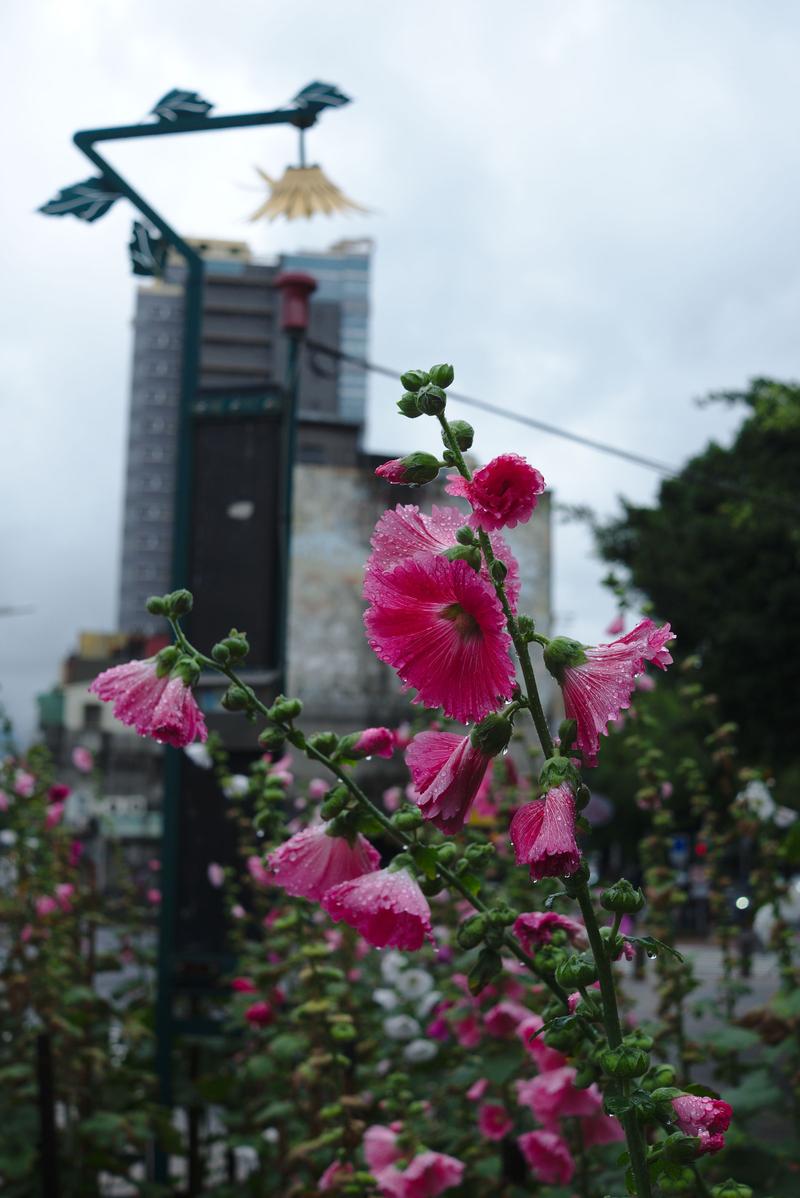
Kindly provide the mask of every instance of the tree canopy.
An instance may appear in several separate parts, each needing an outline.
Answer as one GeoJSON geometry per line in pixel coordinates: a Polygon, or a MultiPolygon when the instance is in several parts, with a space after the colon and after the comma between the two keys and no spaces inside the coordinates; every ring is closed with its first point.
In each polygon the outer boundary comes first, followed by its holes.
{"type": "Polygon", "coordinates": [[[672,622],[680,655],[697,654],[701,660],[704,685],[718,694],[722,716],[739,724],[741,752],[750,760],[782,770],[800,760],[800,470],[800,385],[758,378],[743,392],[714,393],[704,401],[742,405],[746,415],[730,449],[712,442],[677,475],[662,482],[658,505],[651,508],[625,503],[622,516],[595,531],[602,558],[627,568],[631,585],[649,599],[657,613],[672,622]]]}

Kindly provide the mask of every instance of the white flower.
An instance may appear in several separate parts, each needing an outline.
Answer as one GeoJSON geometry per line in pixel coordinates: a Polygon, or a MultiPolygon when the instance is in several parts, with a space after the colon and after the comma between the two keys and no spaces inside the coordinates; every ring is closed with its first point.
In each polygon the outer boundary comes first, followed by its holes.
{"type": "Polygon", "coordinates": [[[405,967],[407,963],[407,958],[401,953],[390,949],[383,957],[381,961],[381,972],[384,980],[391,984],[395,983],[400,973],[405,967]]]}
{"type": "Polygon", "coordinates": [[[262,1138],[269,1143],[276,1143],[279,1139],[279,1130],[274,1127],[266,1127],[262,1133],[262,1138]]]}
{"type": "Polygon", "coordinates": [[[398,1004],[398,996],[394,991],[387,988],[379,988],[373,992],[373,1000],[386,1010],[393,1010],[398,1004]]]}
{"type": "Polygon", "coordinates": [[[414,1039],[405,1046],[403,1052],[403,1056],[405,1060],[411,1063],[421,1063],[426,1062],[434,1058],[437,1054],[438,1049],[435,1043],[429,1040],[419,1039],[414,1039]]]}
{"type": "Polygon", "coordinates": [[[736,802],[744,807],[758,818],[762,820],[767,820],[774,814],[776,805],[765,783],[758,779],[752,779],[745,788],[736,798],[736,802]]]}
{"type": "Polygon", "coordinates": [[[184,747],[184,754],[196,765],[200,768],[207,770],[213,767],[213,759],[206,745],[196,742],[184,747]]]}
{"type": "Polygon", "coordinates": [[[0,833],[0,843],[9,847],[14,845],[17,840],[17,834],[11,829],[3,829],[0,833]]]}
{"type": "Polygon", "coordinates": [[[241,797],[247,793],[249,786],[249,781],[246,775],[239,774],[235,774],[226,779],[223,785],[223,790],[226,797],[231,798],[241,797]]]}
{"type": "Polygon", "coordinates": [[[388,1017],[383,1024],[383,1029],[389,1038],[395,1040],[410,1040],[419,1035],[422,1029],[418,1021],[407,1015],[399,1014],[388,1017]]]}
{"type": "Polygon", "coordinates": [[[434,987],[434,980],[431,974],[419,968],[410,968],[400,974],[395,984],[401,995],[408,999],[413,999],[421,997],[434,987]]]}
{"type": "Polygon", "coordinates": [[[420,1001],[417,1005],[416,1010],[418,1017],[422,1018],[426,1017],[441,1000],[441,994],[437,991],[429,991],[420,1001]]]}

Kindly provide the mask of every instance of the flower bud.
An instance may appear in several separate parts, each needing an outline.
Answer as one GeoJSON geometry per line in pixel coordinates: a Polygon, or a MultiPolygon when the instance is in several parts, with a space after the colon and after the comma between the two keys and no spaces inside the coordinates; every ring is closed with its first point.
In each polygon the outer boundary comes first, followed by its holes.
{"type": "Polygon", "coordinates": [[[578,784],[579,776],[575,768],[567,757],[551,757],[545,761],[539,774],[539,784],[542,791],[546,792],[568,782],[574,791],[578,784]]]}
{"type": "Polygon", "coordinates": [[[250,646],[245,634],[232,629],[228,636],[222,640],[221,644],[225,646],[228,650],[232,661],[239,661],[245,658],[249,652],[250,646]]]}
{"type": "Polygon", "coordinates": [[[522,615],[517,618],[517,625],[518,631],[521,637],[526,643],[530,643],[533,639],[535,635],[535,622],[530,616],[522,615]]]}
{"type": "MultiPolygon", "coordinates": [[[[460,420],[449,421],[449,426],[451,434],[459,450],[466,451],[470,449],[474,440],[474,429],[468,422],[460,420]]],[[[442,430],[442,434],[443,440],[447,443],[444,430],[442,430]]]]}
{"type": "Polygon", "coordinates": [[[494,845],[490,843],[475,843],[469,845],[466,849],[464,855],[465,859],[472,865],[484,865],[494,856],[496,851],[494,845]]]}
{"type": "Polygon", "coordinates": [[[600,903],[605,909],[616,914],[632,914],[638,912],[644,907],[646,902],[644,894],[640,888],[634,888],[628,880],[622,878],[601,894],[600,903]]]}
{"type": "Polygon", "coordinates": [[[444,412],[446,405],[446,393],[442,388],[428,383],[417,392],[417,400],[420,411],[427,415],[437,416],[444,412]]]}
{"type": "Polygon", "coordinates": [[[475,542],[475,534],[472,528],[465,526],[456,531],[456,539],[459,544],[464,545],[473,545],[475,542]]]}
{"type": "Polygon", "coordinates": [[[149,614],[163,616],[167,615],[167,605],[164,596],[151,596],[146,601],[145,607],[149,614]]]}
{"type": "Polygon", "coordinates": [[[579,642],[567,637],[557,637],[550,641],[544,651],[544,658],[545,664],[550,673],[560,682],[565,668],[578,666],[587,660],[583,645],[579,642]]]}
{"type": "Polygon", "coordinates": [[[164,599],[168,614],[174,618],[183,616],[187,614],[192,610],[193,602],[193,595],[186,589],[179,589],[165,596],[164,599]]]}
{"type": "Polygon", "coordinates": [[[348,798],[348,793],[345,787],[337,787],[329,793],[320,807],[320,814],[322,819],[326,821],[332,820],[342,812],[347,804],[348,798]]]}
{"type": "Polygon", "coordinates": [[[615,1048],[609,1048],[600,1054],[600,1063],[606,1074],[615,1079],[629,1079],[637,1077],[646,1072],[649,1064],[649,1058],[645,1052],[637,1048],[623,1043],[615,1048]]]}
{"type": "Polygon", "coordinates": [[[660,1064],[653,1067],[648,1073],[647,1077],[643,1080],[642,1085],[647,1089],[654,1091],[659,1088],[664,1087],[673,1087],[677,1076],[675,1068],[668,1064],[660,1064]]]}
{"type": "Polygon", "coordinates": [[[739,1183],[730,1178],[725,1181],[714,1186],[711,1191],[713,1198],[752,1198],[753,1193],[752,1188],[743,1183],[739,1183]]]}
{"type": "Polygon", "coordinates": [[[168,645],[156,655],[156,672],[159,677],[163,677],[172,671],[181,656],[181,652],[177,645],[168,645]]]}
{"type": "Polygon", "coordinates": [[[230,712],[243,711],[248,709],[251,704],[251,696],[245,688],[238,685],[232,684],[225,692],[221,699],[221,704],[224,709],[230,712]]]}
{"type": "Polygon", "coordinates": [[[268,717],[274,721],[279,722],[287,722],[299,716],[302,711],[302,704],[300,700],[279,695],[268,711],[268,717]]]}
{"type": "Polygon", "coordinates": [[[458,850],[456,846],[451,840],[443,844],[436,847],[437,860],[443,864],[447,865],[454,861],[458,854],[458,850]]]}
{"type": "Polygon", "coordinates": [[[486,929],[486,918],[482,915],[475,915],[468,918],[459,928],[456,937],[458,944],[465,949],[475,948],[482,943],[486,929]]]}
{"type": "Polygon", "coordinates": [[[438,876],[432,879],[428,878],[421,879],[418,884],[423,893],[427,896],[433,896],[439,893],[444,889],[446,884],[443,878],[438,876]]]}
{"type": "Polygon", "coordinates": [[[497,584],[501,584],[505,581],[508,571],[507,566],[500,559],[495,559],[491,563],[489,572],[493,581],[497,584]]]}
{"type": "Polygon", "coordinates": [[[503,752],[507,747],[513,733],[513,726],[510,720],[501,713],[491,713],[485,717],[475,726],[470,735],[471,745],[486,756],[493,757],[503,752]]]}
{"type": "Polygon", "coordinates": [[[669,1174],[662,1172],[659,1178],[659,1188],[664,1195],[673,1196],[685,1195],[689,1198],[696,1193],[695,1185],[696,1181],[692,1168],[686,1167],[678,1169],[674,1164],[669,1174]]]}
{"type": "Polygon", "coordinates": [[[409,485],[423,485],[433,481],[437,478],[440,468],[439,460],[429,453],[421,452],[415,452],[401,459],[400,464],[402,471],[402,482],[409,485]]]}
{"type": "Polygon", "coordinates": [[[454,367],[450,364],[438,364],[431,367],[429,372],[430,380],[436,385],[441,388],[445,388],[452,384],[454,380],[454,367]]]}
{"type": "Polygon", "coordinates": [[[411,370],[404,373],[400,376],[400,381],[407,392],[417,392],[423,386],[430,382],[430,376],[427,372],[418,370],[411,370]]]}
{"type": "Polygon", "coordinates": [[[598,975],[594,959],[589,952],[567,956],[556,969],[555,975],[557,982],[566,989],[570,990],[591,985],[596,980],[598,975]]]}
{"type": "Polygon", "coordinates": [[[400,414],[411,419],[417,418],[423,414],[419,407],[416,395],[412,392],[406,391],[397,402],[397,406],[400,414]]]}
{"type": "Polygon", "coordinates": [[[392,822],[394,826],[401,830],[412,830],[420,826],[423,822],[423,817],[419,809],[415,808],[402,810],[396,813],[392,818],[392,822]]]}
{"type": "Polygon", "coordinates": [[[457,545],[445,551],[444,556],[452,561],[462,560],[466,562],[476,573],[480,571],[482,563],[481,552],[477,545],[457,545]]]}
{"type": "Polygon", "coordinates": [[[308,738],[308,742],[309,746],[325,756],[330,756],[335,753],[339,745],[339,738],[333,731],[322,731],[314,734],[308,738]]]}
{"type": "Polygon", "coordinates": [[[224,667],[229,664],[231,655],[229,647],[221,642],[214,645],[211,650],[211,657],[217,664],[224,667]]]}
{"type": "Polygon", "coordinates": [[[678,1132],[667,1136],[661,1143],[663,1159],[676,1163],[689,1163],[696,1159],[700,1146],[699,1138],[686,1136],[678,1132]]]}
{"type": "Polygon", "coordinates": [[[178,675],[187,687],[196,685],[200,675],[200,668],[198,663],[194,657],[183,655],[178,662],[176,668],[178,675]]]}

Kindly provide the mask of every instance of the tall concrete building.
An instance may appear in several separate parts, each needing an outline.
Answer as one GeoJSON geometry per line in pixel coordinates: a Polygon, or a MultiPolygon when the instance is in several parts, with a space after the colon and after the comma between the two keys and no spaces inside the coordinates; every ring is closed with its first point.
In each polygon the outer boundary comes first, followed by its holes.
{"type": "MultiPolygon", "coordinates": [[[[220,394],[240,396],[243,409],[251,398],[278,389],[284,377],[286,343],[278,328],[279,297],[273,283],[280,272],[303,270],[315,277],[319,286],[312,300],[309,338],[358,355],[367,355],[371,242],[363,240],[339,242],[327,251],[287,254],[268,264],[254,261],[245,242],[193,241],[206,260],[199,402],[211,412],[220,394]]],[[[118,623],[122,631],[159,632],[161,622],[147,615],[143,605],[149,595],[169,590],[177,448],[176,444],[182,346],[183,269],[177,262],[169,264],[164,278],[139,287],[136,303],[118,623]]],[[[323,465],[354,461],[361,441],[367,394],[366,372],[326,356],[306,354],[303,360],[300,379],[297,461],[323,465]]]]}

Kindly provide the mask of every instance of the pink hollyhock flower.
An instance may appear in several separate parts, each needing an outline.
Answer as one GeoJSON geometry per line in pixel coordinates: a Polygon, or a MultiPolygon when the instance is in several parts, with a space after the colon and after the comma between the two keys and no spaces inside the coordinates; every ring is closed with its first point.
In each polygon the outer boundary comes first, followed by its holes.
{"type": "Polygon", "coordinates": [[[512,528],[529,520],[545,487],[544,477],[522,457],[516,454],[502,454],[473,474],[472,480],[468,481],[459,475],[449,475],[446,490],[450,494],[467,498],[473,509],[470,524],[488,531],[505,527],[512,528]]]}
{"type": "Polygon", "coordinates": [[[35,900],[34,907],[37,915],[41,918],[45,918],[58,911],[59,907],[58,901],[53,896],[41,896],[35,900]]]}
{"type": "Polygon", "coordinates": [[[602,1098],[596,1083],[582,1090],[573,1085],[577,1070],[569,1065],[543,1072],[533,1078],[516,1082],[517,1099],[520,1104],[529,1106],[538,1121],[548,1127],[554,1126],[558,1119],[574,1116],[582,1117],[594,1114],[602,1109],[602,1098]]]}
{"type": "Polygon", "coordinates": [[[84,847],[81,841],[77,840],[73,840],[70,845],[69,854],[69,863],[70,867],[75,868],[79,863],[83,855],[84,847]]]}
{"type": "Polygon", "coordinates": [[[246,916],[246,912],[244,908],[241,904],[234,904],[231,908],[230,914],[234,918],[238,920],[244,919],[246,916]]]}
{"type": "Polygon", "coordinates": [[[503,1038],[515,1033],[520,1023],[527,1019],[531,1012],[529,1008],[515,1002],[505,1000],[496,1004],[484,1014],[484,1026],[489,1034],[498,1038],[503,1038]]]}
{"type": "MultiPolygon", "coordinates": [[[[464,513],[455,507],[433,507],[429,516],[414,505],[399,505],[384,512],[376,526],[371,539],[373,550],[366,567],[366,573],[386,573],[409,559],[444,554],[458,544],[456,534],[465,524],[464,513]]],[[[494,556],[505,565],[507,573],[504,583],[510,605],[515,612],[520,591],[519,567],[516,559],[501,534],[491,533],[490,541],[494,556]]],[[[491,581],[486,563],[482,561],[480,575],[491,585],[491,581]]]]}
{"type": "Polygon", "coordinates": [[[505,1107],[499,1104],[482,1104],[478,1111],[478,1123],[479,1129],[484,1138],[494,1141],[501,1141],[513,1127],[513,1121],[505,1107]]]}
{"type": "Polygon", "coordinates": [[[146,895],[147,901],[152,905],[157,906],[161,901],[162,896],[159,888],[151,888],[147,890],[146,895]]]}
{"type": "Polygon", "coordinates": [[[625,620],[622,614],[620,613],[612,619],[606,630],[606,635],[617,636],[623,632],[625,627],[625,620]]]}
{"type": "Polygon", "coordinates": [[[216,862],[210,862],[207,867],[207,877],[212,887],[219,888],[223,885],[225,878],[225,872],[223,866],[216,862]]]}
{"type": "Polygon", "coordinates": [[[267,1026],[274,1021],[275,1015],[273,1009],[268,1002],[261,1000],[251,1005],[245,1012],[245,1018],[252,1026],[263,1027],[267,1026]]]}
{"type": "Polygon", "coordinates": [[[377,948],[390,947],[405,950],[418,950],[426,937],[433,942],[430,907],[417,882],[406,869],[394,870],[389,868],[367,873],[334,886],[325,893],[322,899],[322,906],[335,922],[344,921],[357,930],[369,944],[377,948]]]}
{"type": "Polygon", "coordinates": [[[655,679],[646,674],[643,673],[636,676],[634,683],[635,688],[645,693],[653,691],[656,685],[655,679]]]}
{"type": "Polygon", "coordinates": [[[35,790],[36,782],[34,775],[22,769],[17,769],[14,778],[13,787],[17,795],[21,797],[30,797],[35,790]]]}
{"type": "Polygon", "coordinates": [[[551,911],[535,911],[524,913],[517,917],[513,926],[513,932],[526,952],[532,953],[538,948],[551,942],[553,932],[557,930],[564,931],[573,945],[583,948],[588,946],[588,938],[583,924],[559,913],[551,911]]]}
{"type": "Polygon", "coordinates": [[[530,865],[530,878],[537,880],[547,877],[568,876],[576,871],[581,860],[575,837],[575,800],[569,784],[564,783],[548,792],[543,798],[527,803],[516,811],[511,822],[509,835],[514,849],[516,863],[530,865]]]}
{"type": "Polygon", "coordinates": [[[346,838],[329,835],[325,824],[316,824],[296,834],[270,854],[267,859],[269,869],[268,880],[281,887],[290,895],[319,901],[332,887],[380,869],[380,853],[359,833],[352,844],[346,838]]]}
{"type": "Polygon", "coordinates": [[[536,1130],[517,1137],[517,1143],[535,1177],[544,1184],[568,1185],[575,1173],[575,1163],[566,1141],[552,1131],[536,1130]]]}
{"type": "Polygon", "coordinates": [[[34,932],[33,926],[29,923],[24,925],[20,933],[20,941],[24,944],[28,943],[32,937],[34,932]]]}
{"type": "Polygon", "coordinates": [[[425,1030],[426,1038],[441,1042],[446,1042],[450,1037],[450,1025],[444,1017],[439,1015],[428,1024],[425,1030]]]}
{"type": "Polygon", "coordinates": [[[261,859],[258,855],[252,855],[247,858],[246,866],[251,877],[258,885],[265,887],[269,886],[273,879],[261,859]]]}
{"type": "Polygon", "coordinates": [[[613,642],[593,647],[562,637],[552,640],[544,651],[545,663],[562,688],[566,717],[577,721],[576,748],[582,752],[586,765],[596,765],[600,734],[605,735],[608,723],[618,718],[622,710],[629,707],[636,676],[642,673],[647,661],[664,670],[673,660],[665,645],[675,638],[668,623],[659,628],[650,619],[645,619],[631,631],[613,642]]]}
{"type": "Polygon", "coordinates": [[[344,1163],[334,1160],[325,1170],[319,1179],[317,1184],[319,1192],[327,1192],[336,1189],[340,1181],[343,1181],[355,1171],[350,1163],[344,1163]]]}
{"type": "Polygon", "coordinates": [[[0,811],[4,812],[8,811],[10,805],[10,801],[8,796],[4,790],[0,790],[0,811]]]}
{"type": "Polygon", "coordinates": [[[466,1092],[465,1097],[470,1101],[479,1101],[484,1095],[489,1086],[489,1081],[485,1078],[481,1078],[476,1080],[466,1092]]]}
{"type": "Polygon", "coordinates": [[[382,801],[384,806],[387,811],[392,812],[396,811],[400,805],[403,792],[399,786],[393,786],[383,791],[382,796],[382,801]]]}
{"type": "Polygon", "coordinates": [[[453,733],[427,731],[418,734],[406,751],[405,759],[411,773],[417,792],[416,802],[424,817],[446,834],[454,834],[461,829],[482,781],[491,758],[473,746],[470,737],[461,737],[453,733]]]}
{"type": "Polygon", "coordinates": [[[65,784],[55,783],[49,787],[47,797],[48,804],[64,803],[71,793],[71,788],[65,784]]]}
{"type": "Polygon", "coordinates": [[[80,773],[90,773],[94,766],[94,761],[93,754],[86,748],[82,746],[76,746],[73,750],[71,756],[72,764],[80,773]]]}
{"type": "Polygon", "coordinates": [[[541,1016],[531,1011],[526,1019],[520,1022],[516,1029],[516,1033],[542,1073],[561,1068],[567,1064],[567,1058],[561,1053],[545,1044],[541,1034],[544,1022],[541,1016]]]}
{"type": "Polygon", "coordinates": [[[594,1145],[601,1145],[624,1140],[625,1136],[621,1123],[617,1118],[599,1112],[582,1119],[580,1126],[582,1140],[585,1147],[590,1147],[594,1145]]]}
{"type": "Polygon", "coordinates": [[[388,1167],[402,1156],[402,1151],[397,1145],[397,1133],[393,1128],[382,1125],[372,1125],[365,1130],[363,1141],[363,1148],[365,1159],[370,1170],[375,1173],[388,1167]]]}
{"type": "Polygon", "coordinates": [[[446,715],[465,723],[480,719],[511,695],[516,677],[508,651],[510,642],[502,609],[493,588],[462,561],[436,557],[406,561],[381,577],[372,572],[365,581],[365,596],[371,604],[364,617],[370,643],[378,658],[395,668],[406,687],[415,687],[419,693],[415,701],[430,707],[442,707],[446,715]]]}
{"type": "Polygon", "coordinates": [[[477,1047],[480,1043],[482,1039],[482,1027],[477,1017],[473,1013],[455,1023],[454,1030],[457,1040],[462,1047],[469,1049],[477,1047]]]}
{"type": "Polygon", "coordinates": [[[392,757],[395,745],[394,733],[386,727],[375,727],[363,730],[358,736],[352,748],[345,751],[345,756],[355,756],[364,757],[379,756],[387,759],[392,757]]]}
{"type": "Polygon", "coordinates": [[[70,912],[72,905],[72,898],[75,892],[75,887],[73,883],[57,883],[56,890],[56,899],[61,910],[66,913],[70,912]]]}
{"type": "Polygon", "coordinates": [[[46,811],[45,820],[45,829],[49,830],[58,825],[61,821],[63,817],[65,808],[65,803],[61,802],[51,804],[46,811]]]}
{"type": "Polygon", "coordinates": [[[247,976],[238,976],[232,980],[231,987],[235,992],[242,993],[257,993],[257,987],[253,979],[247,976]]]}
{"type": "Polygon", "coordinates": [[[320,778],[312,778],[308,785],[308,793],[310,798],[317,801],[321,800],[328,792],[331,788],[330,783],[320,778]]]}
{"type": "Polygon", "coordinates": [[[461,1183],[465,1166],[461,1161],[441,1153],[426,1151],[414,1157],[406,1168],[402,1171],[392,1165],[374,1172],[381,1194],[386,1198],[436,1198],[449,1189],[461,1183]]]}
{"type": "Polygon", "coordinates": [[[204,718],[194,698],[191,688],[184,683],[180,676],[167,674],[159,678],[155,657],[141,661],[134,661],[105,670],[90,684],[89,691],[104,701],[113,702],[114,716],[123,723],[134,728],[140,735],[150,737],[158,742],[182,748],[198,739],[203,743],[208,737],[204,718]]]}
{"type": "Polygon", "coordinates": [[[697,1137],[700,1141],[698,1155],[717,1152],[724,1147],[724,1133],[729,1127],[734,1110],[727,1102],[709,1097],[690,1094],[683,1094],[672,1100],[678,1127],[687,1136],[697,1137]]]}

